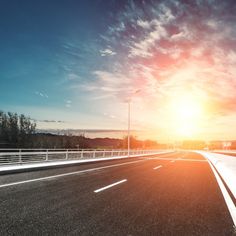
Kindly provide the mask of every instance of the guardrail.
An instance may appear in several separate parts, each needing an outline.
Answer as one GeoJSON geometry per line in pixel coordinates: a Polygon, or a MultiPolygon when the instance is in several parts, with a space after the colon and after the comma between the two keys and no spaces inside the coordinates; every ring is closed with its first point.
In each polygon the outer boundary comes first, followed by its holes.
{"type": "Polygon", "coordinates": [[[215,152],[228,153],[236,153],[236,150],[226,150],[220,149],[222,150],[214,150],[211,152],[215,152]]]}
{"type": "Polygon", "coordinates": [[[124,150],[122,149],[94,149],[88,148],[86,149],[82,148],[84,149],[75,148],[71,149],[67,148],[50,148],[52,149],[48,148],[0,148],[0,153],[3,152],[42,152],[46,151],[50,152],[55,151],[53,152],[58,151],[84,151],[82,150],[91,151],[95,151],[95,150],[99,151],[116,150],[124,150]]]}
{"type": "MultiPolygon", "coordinates": [[[[30,151],[32,150],[23,151],[20,149],[16,152],[0,152],[0,165],[18,164],[22,164],[36,162],[43,162],[54,161],[69,160],[90,159],[112,157],[123,157],[128,156],[127,150],[85,150],[75,151],[71,150],[57,151],[52,150],[40,151],[30,151]]],[[[130,150],[130,157],[134,156],[143,155],[159,154],[168,150],[130,150]]]]}
{"type": "Polygon", "coordinates": [[[226,155],[232,156],[236,156],[236,151],[234,150],[215,150],[213,151],[212,152],[212,153],[216,153],[226,155]]]}

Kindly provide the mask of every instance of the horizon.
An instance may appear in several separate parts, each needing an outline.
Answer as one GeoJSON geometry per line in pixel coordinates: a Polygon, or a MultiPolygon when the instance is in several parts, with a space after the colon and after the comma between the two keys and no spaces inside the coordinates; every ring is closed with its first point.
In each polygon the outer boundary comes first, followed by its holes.
{"type": "MultiPolygon", "coordinates": [[[[104,130],[96,129],[36,129],[36,133],[41,134],[65,135],[69,135],[76,136],[84,135],[87,138],[98,138],[125,139],[123,138],[128,135],[126,130],[116,130],[102,129],[104,130]]],[[[181,140],[175,140],[171,139],[165,140],[160,140],[150,139],[150,135],[146,134],[147,135],[141,135],[139,136],[140,133],[146,133],[143,131],[131,130],[133,136],[139,140],[145,141],[146,140],[150,140],[155,141],[161,143],[171,143],[176,142],[193,141],[199,141],[207,143],[216,142],[221,142],[223,146],[223,143],[232,142],[236,142],[236,139],[222,139],[218,140],[216,139],[208,140],[200,139],[184,138],[181,140]]]]}
{"type": "Polygon", "coordinates": [[[21,113],[29,116],[37,122],[37,129],[54,130],[105,130],[113,130],[112,137],[118,129],[127,135],[128,101],[131,105],[131,133],[141,139],[150,139],[162,142],[168,140],[236,140],[236,35],[235,14],[236,4],[232,1],[209,0],[203,1],[168,0],[156,1],[106,1],[102,0],[86,1],[64,0],[58,1],[21,1],[3,1],[0,11],[1,52],[0,57],[1,89],[0,110],[21,113]]]}

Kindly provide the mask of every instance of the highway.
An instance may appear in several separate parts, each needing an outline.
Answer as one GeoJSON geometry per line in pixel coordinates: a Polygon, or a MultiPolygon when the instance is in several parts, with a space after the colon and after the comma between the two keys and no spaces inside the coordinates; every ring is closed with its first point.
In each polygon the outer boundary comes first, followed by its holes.
{"type": "Polygon", "coordinates": [[[6,175],[0,176],[0,235],[120,235],[132,236],[139,235],[184,235],[188,236],[195,235],[203,236],[208,235],[217,236],[236,235],[231,217],[220,189],[213,173],[207,161],[199,154],[191,152],[174,152],[176,153],[156,155],[149,158],[145,157],[86,164],[76,166],[6,175]]]}

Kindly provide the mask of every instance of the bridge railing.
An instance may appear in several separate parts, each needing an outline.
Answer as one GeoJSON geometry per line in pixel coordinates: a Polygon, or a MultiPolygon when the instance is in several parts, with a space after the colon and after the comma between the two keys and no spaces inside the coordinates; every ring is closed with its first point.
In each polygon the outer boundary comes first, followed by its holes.
{"type": "MultiPolygon", "coordinates": [[[[75,160],[103,158],[116,157],[123,157],[128,156],[127,150],[76,150],[78,151],[72,150],[65,150],[61,151],[49,150],[22,150],[20,149],[16,151],[17,149],[6,152],[7,151],[2,152],[0,149],[0,165],[19,164],[38,162],[60,161],[63,160],[75,160]]],[[[168,150],[130,150],[129,156],[132,157],[143,155],[159,154],[168,150]]]]}

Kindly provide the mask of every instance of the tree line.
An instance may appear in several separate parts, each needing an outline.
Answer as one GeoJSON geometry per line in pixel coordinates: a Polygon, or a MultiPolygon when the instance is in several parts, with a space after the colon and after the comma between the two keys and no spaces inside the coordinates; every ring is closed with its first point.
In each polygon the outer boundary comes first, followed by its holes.
{"type": "Polygon", "coordinates": [[[0,146],[3,147],[19,147],[30,146],[31,142],[30,137],[30,135],[34,134],[36,129],[36,123],[28,117],[22,114],[18,115],[17,113],[7,112],[0,111],[0,146]]]}
{"type": "MultiPolygon", "coordinates": [[[[123,139],[113,138],[89,138],[82,135],[57,135],[49,133],[38,133],[36,129],[36,125],[35,121],[28,117],[24,115],[11,112],[5,112],[0,110],[0,148],[28,148],[59,149],[84,149],[88,148],[95,149],[93,148],[108,149],[127,149],[127,136],[123,137],[123,139]]],[[[138,138],[134,136],[130,136],[130,145],[131,149],[157,149],[172,148],[176,145],[161,144],[155,141],[149,140],[138,140],[138,138]]],[[[177,148],[192,149],[202,149],[206,148],[206,146],[210,149],[222,149],[222,141],[213,141],[206,145],[205,141],[197,140],[184,140],[176,146],[177,148]]],[[[236,141],[232,141],[229,149],[236,149],[236,141]]]]}
{"type": "MultiPolygon", "coordinates": [[[[17,113],[0,111],[0,148],[46,148],[50,149],[71,148],[94,148],[109,149],[107,148],[116,149],[122,149],[127,148],[127,136],[122,139],[114,138],[89,138],[82,135],[78,136],[72,135],[56,135],[49,133],[36,133],[36,125],[35,121],[28,117],[22,114],[18,115],[17,113]]],[[[130,136],[130,147],[134,149],[149,148],[160,148],[160,144],[154,141],[148,140],[143,141],[139,140],[134,136],[130,136]]]]}
{"type": "MultiPolygon", "coordinates": [[[[124,139],[112,138],[90,138],[83,135],[59,135],[48,133],[36,133],[31,136],[31,144],[30,148],[34,148],[57,149],[127,149],[127,137],[122,138],[124,139]]],[[[148,140],[142,141],[131,135],[130,140],[130,145],[131,149],[143,149],[160,148],[160,144],[154,141],[148,140]]]]}

